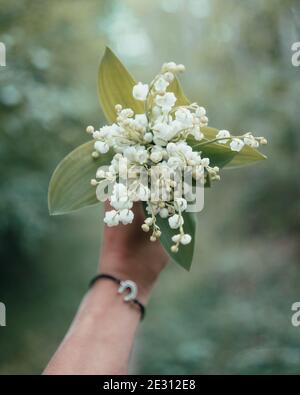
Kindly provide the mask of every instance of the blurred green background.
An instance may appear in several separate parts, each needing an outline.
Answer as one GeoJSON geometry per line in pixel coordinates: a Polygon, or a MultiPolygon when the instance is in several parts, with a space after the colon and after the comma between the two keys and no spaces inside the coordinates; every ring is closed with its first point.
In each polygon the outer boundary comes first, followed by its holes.
{"type": "Polygon", "coordinates": [[[300,188],[299,177],[300,155],[300,67],[293,67],[291,61],[291,44],[300,40],[300,4],[298,0],[239,0],[146,0],[60,1],[0,0],[0,39],[7,47],[7,66],[0,68],[0,138],[1,173],[0,196],[0,299],[7,307],[7,326],[0,328],[0,373],[40,373],[63,337],[91,278],[95,274],[101,233],[102,207],[88,209],[66,217],[49,217],[47,209],[47,186],[53,169],[66,153],[88,138],[84,131],[86,124],[103,124],[105,120],[99,106],[96,91],[97,68],[106,44],[112,48],[139,80],[149,81],[164,61],[173,60],[186,65],[187,71],[182,80],[188,97],[207,107],[210,125],[235,131],[249,130],[268,138],[269,144],[264,151],[270,160],[250,168],[222,171],[222,180],[206,193],[205,209],[199,216],[200,230],[197,242],[197,253],[190,275],[172,263],[163,274],[150,303],[147,318],[140,328],[131,368],[132,373],[174,374],[221,373],[300,373],[300,329],[291,325],[291,304],[300,300],[299,234],[300,230],[300,188]]]}

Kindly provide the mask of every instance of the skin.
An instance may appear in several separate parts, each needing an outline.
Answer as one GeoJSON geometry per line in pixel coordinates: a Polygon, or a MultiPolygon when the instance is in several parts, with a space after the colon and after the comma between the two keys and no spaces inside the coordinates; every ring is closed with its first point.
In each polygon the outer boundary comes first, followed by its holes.
{"type": "MultiPolygon", "coordinates": [[[[102,279],[96,282],[84,298],[72,324],[62,343],[50,361],[44,372],[47,375],[69,374],[73,375],[84,374],[127,374],[129,360],[140,318],[140,311],[135,305],[124,303],[122,295],[117,294],[118,285],[109,280],[102,279]]],[[[105,225],[104,230],[103,242],[99,262],[99,272],[113,275],[121,279],[129,279],[135,281],[138,287],[138,299],[146,306],[153,287],[160,273],[167,264],[168,258],[159,241],[149,242],[149,234],[142,231],[141,226],[144,219],[144,215],[141,203],[136,203],[133,209],[135,217],[133,223],[129,225],[121,225],[110,228],[105,225]]],[[[106,210],[110,206],[106,204],[106,210]]]]}

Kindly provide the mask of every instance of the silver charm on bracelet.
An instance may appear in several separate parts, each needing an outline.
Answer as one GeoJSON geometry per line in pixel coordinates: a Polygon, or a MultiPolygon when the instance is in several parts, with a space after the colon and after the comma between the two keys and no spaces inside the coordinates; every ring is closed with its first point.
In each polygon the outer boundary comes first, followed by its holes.
{"type": "Polygon", "coordinates": [[[127,302],[131,301],[135,299],[136,299],[138,289],[136,283],[130,280],[125,280],[120,282],[120,286],[118,290],[118,293],[122,294],[123,293],[128,289],[130,292],[124,296],[124,301],[127,302]]]}

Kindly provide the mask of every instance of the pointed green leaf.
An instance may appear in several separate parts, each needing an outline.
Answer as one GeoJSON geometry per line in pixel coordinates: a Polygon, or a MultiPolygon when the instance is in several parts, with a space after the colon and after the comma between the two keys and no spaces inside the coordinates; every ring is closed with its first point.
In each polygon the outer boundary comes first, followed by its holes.
{"type": "Polygon", "coordinates": [[[116,116],[115,105],[120,104],[125,108],[132,108],[136,114],[144,113],[144,106],[143,102],[135,100],[132,95],[132,89],[136,83],[133,78],[115,54],[108,48],[106,48],[105,53],[100,64],[98,75],[98,92],[101,105],[104,113],[108,121],[111,123],[115,122],[116,116]]]}
{"type": "Polygon", "coordinates": [[[178,233],[178,230],[171,229],[167,219],[162,219],[158,214],[157,219],[157,224],[160,228],[162,233],[160,240],[167,253],[168,253],[171,259],[185,269],[189,271],[192,264],[195,244],[195,240],[197,236],[196,228],[197,226],[197,222],[195,213],[183,212],[184,224],[184,231],[192,236],[192,240],[190,244],[186,245],[180,245],[178,253],[171,252],[171,246],[174,244],[171,239],[174,235],[178,233]]]}
{"type": "Polygon", "coordinates": [[[267,159],[267,156],[263,154],[256,149],[252,148],[248,146],[244,146],[242,150],[236,154],[230,162],[225,167],[225,169],[232,169],[254,164],[257,162],[267,159]]]}
{"type": "Polygon", "coordinates": [[[56,168],[50,180],[48,195],[48,204],[50,215],[57,215],[67,213],[81,208],[99,203],[96,197],[96,188],[90,184],[90,180],[95,177],[98,167],[109,164],[112,158],[112,153],[110,152],[96,159],[92,158],[91,154],[93,150],[94,141],[90,141],[78,147],[65,157],[56,168]]]}
{"type": "MultiPolygon", "coordinates": [[[[184,224],[184,231],[192,236],[192,240],[190,244],[186,245],[180,245],[178,253],[171,252],[171,246],[175,244],[172,241],[172,236],[178,233],[178,230],[171,229],[168,222],[168,219],[163,219],[158,215],[156,218],[156,223],[160,228],[162,233],[160,238],[160,242],[171,259],[185,269],[189,271],[192,264],[196,238],[197,236],[197,221],[195,213],[183,212],[184,224]]],[[[146,203],[144,203],[143,206],[146,216],[148,216],[146,209],[146,203]]]]}

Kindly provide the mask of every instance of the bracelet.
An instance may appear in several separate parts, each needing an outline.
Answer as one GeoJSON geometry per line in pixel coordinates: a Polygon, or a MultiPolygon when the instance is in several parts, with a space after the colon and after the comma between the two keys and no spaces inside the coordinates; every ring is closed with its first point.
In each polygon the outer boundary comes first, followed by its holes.
{"type": "Polygon", "coordinates": [[[131,280],[121,280],[109,274],[97,274],[91,281],[89,285],[90,289],[98,280],[102,279],[106,279],[110,280],[114,282],[119,286],[118,291],[119,295],[123,293],[127,290],[131,291],[125,295],[123,300],[126,302],[130,302],[134,304],[139,307],[141,315],[141,319],[142,321],[145,315],[145,306],[137,299],[136,299],[138,288],[137,289],[137,284],[131,280]]]}

